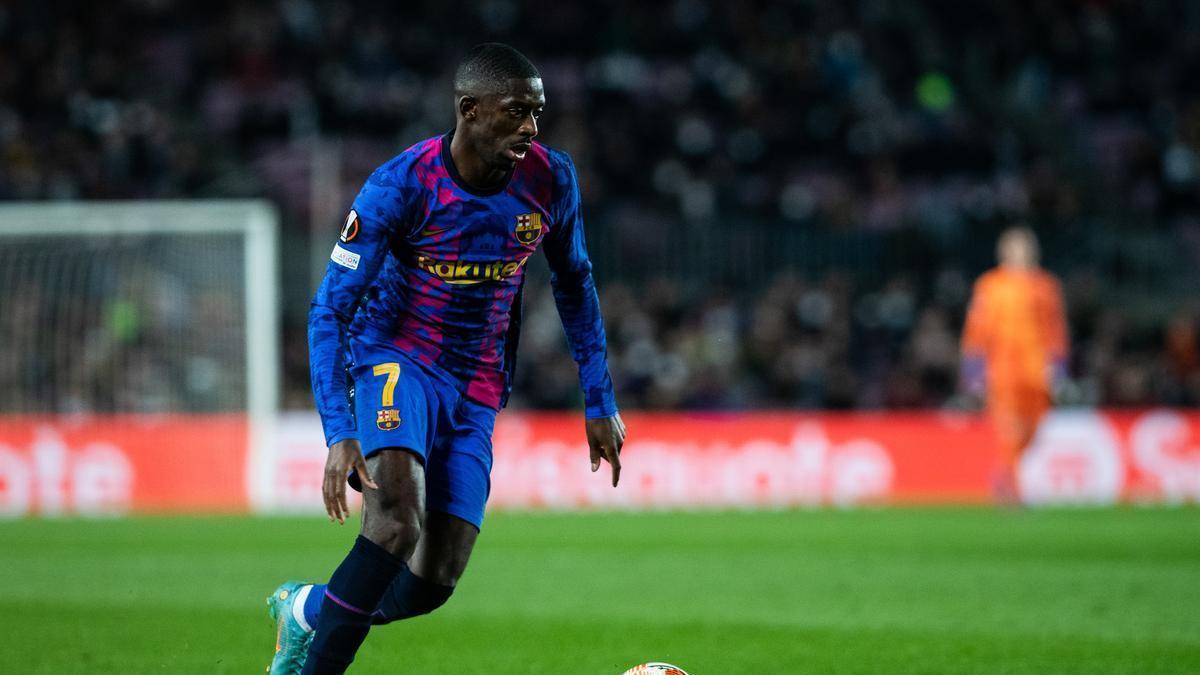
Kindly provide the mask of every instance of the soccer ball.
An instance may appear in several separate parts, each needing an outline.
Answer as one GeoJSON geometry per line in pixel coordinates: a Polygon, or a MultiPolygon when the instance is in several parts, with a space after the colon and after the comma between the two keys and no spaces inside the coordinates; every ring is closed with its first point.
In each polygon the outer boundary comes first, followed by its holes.
{"type": "Polygon", "coordinates": [[[635,666],[626,671],[621,675],[688,675],[683,669],[669,664],[658,662],[652,662],[635,666]]]}

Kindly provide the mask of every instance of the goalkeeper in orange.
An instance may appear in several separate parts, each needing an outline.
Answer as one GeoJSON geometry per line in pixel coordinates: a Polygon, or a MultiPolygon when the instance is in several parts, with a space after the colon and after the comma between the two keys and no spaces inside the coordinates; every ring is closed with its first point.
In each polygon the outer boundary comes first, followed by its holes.
{"type": "Polygon", "coordinates": [[[986,396],[988,411],[995,425],[999,449],[999,468],[992,488],[999,503],[1018,503],[1016,473],[1020,458],[1035,437],[1040,421],[1052,405],[1052,393],[1066,376],[1068,337],[1060,285],[1054,276],[1040,268],[1038,242],[1031,228],[1020,226],[1002,232],[997,245],[998,267],[983,274],[975,284],[962,339],[964,384],[971,393],[986,396]]]}

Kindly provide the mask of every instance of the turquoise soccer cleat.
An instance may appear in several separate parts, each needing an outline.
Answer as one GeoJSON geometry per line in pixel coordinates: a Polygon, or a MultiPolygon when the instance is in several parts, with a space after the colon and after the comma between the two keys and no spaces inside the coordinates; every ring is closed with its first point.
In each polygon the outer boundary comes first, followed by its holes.
{"type": "Polygon", "coordinates": [[[313,635],[313,628],[304,624],[302,611],[304,600],[312,586],[303,582],[289,581],[280,585],[267,599],[270,617],[277,622],[277,632],[275,653],[270,666],[266,672],[270,675],[299,675],[302,671],[313,635]]]}

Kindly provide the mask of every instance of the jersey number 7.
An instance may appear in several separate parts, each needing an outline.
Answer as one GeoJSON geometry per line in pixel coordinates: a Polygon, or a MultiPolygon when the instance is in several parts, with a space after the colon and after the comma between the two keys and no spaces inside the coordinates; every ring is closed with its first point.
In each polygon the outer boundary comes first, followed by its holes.
{"type": "Polygon", "coordinates": [[[397,428],[400,423],[399,412],[393,408],[394,402],[394,394],[400,373],[400,365],[395,362],[378,364],[373,367],[373,374],[376,376],[387,375],[382,391],[381,402],[382,409],[378,411],[377,422],[378,428],[385,431],[397,428]]]}

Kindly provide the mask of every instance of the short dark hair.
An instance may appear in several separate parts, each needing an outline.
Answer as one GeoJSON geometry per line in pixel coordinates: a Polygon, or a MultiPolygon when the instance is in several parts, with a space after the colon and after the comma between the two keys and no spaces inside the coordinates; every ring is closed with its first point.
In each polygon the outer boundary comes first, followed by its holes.
{"type": "Polygon", "coordinates": [[[492,42],[480,44],[472,48],[456,69],[454,80],[455,96],[469,95],[478,96],[501,93],[510,80],[523,80],[542,77],[532,62],[517,50],[506,44],[492,42]]]}

